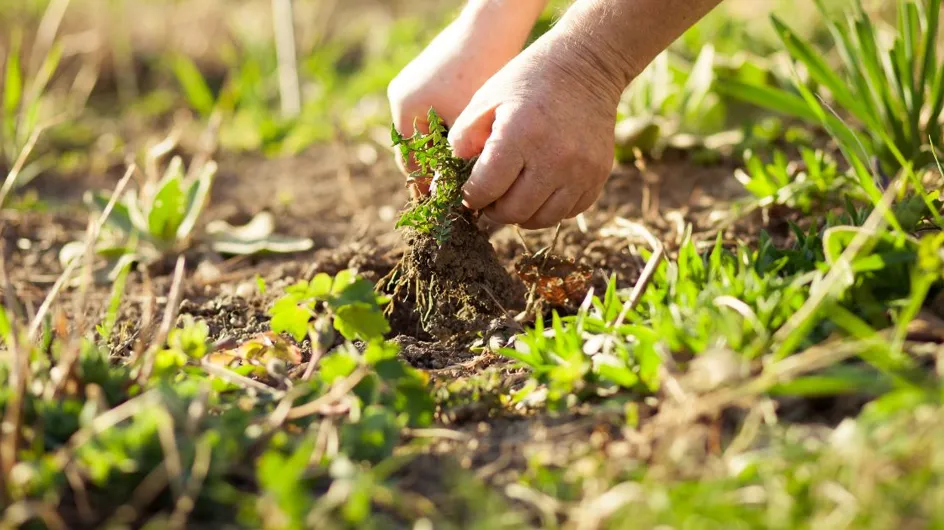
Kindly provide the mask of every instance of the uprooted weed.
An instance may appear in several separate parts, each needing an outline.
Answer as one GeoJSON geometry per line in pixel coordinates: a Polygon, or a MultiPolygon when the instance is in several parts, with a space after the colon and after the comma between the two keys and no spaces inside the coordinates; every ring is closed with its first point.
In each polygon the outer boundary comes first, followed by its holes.
{"type": "Polygon", "coordinates": [[[415,335],[428,334],[441,340],[482,330],[494,319],[505,316],[508,310],[520,308],[524,300],[524,286],[510,276],[499,261],[485,233],[478,229],[475,214],[462,205],[462,187],[469,177],[475,161],[454,157],[447,140],[445,127],[434,110],[429,113],[430,132],[425,134],[418,132],[408,139],[393,130],[394,144],[400,148],[402,156],[416,160],[419,169],[411,176],[412,181],[433,174],[428,197],[416,199],[402,216],[397,226],[404,229],[408,249],[395,269],[382,282],[381,287],[393,296],[392,312],[395,325],[399,331],[415,335]]]}

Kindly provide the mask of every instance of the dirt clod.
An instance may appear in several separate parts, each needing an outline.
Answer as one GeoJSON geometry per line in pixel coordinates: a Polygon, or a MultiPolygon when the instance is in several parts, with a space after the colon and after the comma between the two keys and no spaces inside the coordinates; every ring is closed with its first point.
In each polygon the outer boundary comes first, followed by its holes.
{"type": "Polygon", "coordinates": [[[408,248],[396,269],[381,283],[381,287],[393,297],[391,320],[395,331],[414,336],[425,334],[440,340],[452,339],[484,329],[494,318],[505,315],[508,311],[523,309],[526,293],[523,283],[512,277],[500,262],[485,233],[478,229],[472,213],[466,212],[454,221],[451,237],[440,246],[432,236],[408,229],[404,233],[408,248]]]}

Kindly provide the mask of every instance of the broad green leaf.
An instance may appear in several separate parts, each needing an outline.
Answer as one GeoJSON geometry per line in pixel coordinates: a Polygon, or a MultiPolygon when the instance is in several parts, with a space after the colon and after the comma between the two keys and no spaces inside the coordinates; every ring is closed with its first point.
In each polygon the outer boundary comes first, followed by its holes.
{"type": "Polygon", "coordinates": [[[343,336],[349,340],[361,339],[367,341],[381,338],[390,331],[390,327],[382,312],[372,305],[364,303],[353,303],[337,308],[333,325],[343,336]]]}
{"type": "Polygon", "coordinates": [[[149,234],[157,240],[167,245],[171,245],[176,242],[176,234],[185,213],[186,197],[181,187],[181,180],[177,177],[173,177],[163,183],[155,196],[148,215],[148,222],[149,234]]]}
{"type": "Polygon", "coordinates": [[[318,273],[310,282],[305,296],[319,300],[325,300],[331,292],[334,279],[331,276],[325,273],[318,273]]]}
{"type": "Polygon", "coordinates": [[[272,316],[271,325],[272,330],[277,333],[287,333],[297,341],[301,341],[306,337],[308,330],[308,323],[311,317],[311,313],[305,308],[293,303],[285,304],[281,306],[277,303],[271,312],[272,316]]]}
{"type": "Polygon", "coordinates": [[[176,236],[178,240],[183,240],[189,237],[195,226],[206,205],[210,190],[218,168],[215,162],[209,161],[201,170],[189,187],[185,206],[184,210],[185,214],[177,230],[176,236]]]}

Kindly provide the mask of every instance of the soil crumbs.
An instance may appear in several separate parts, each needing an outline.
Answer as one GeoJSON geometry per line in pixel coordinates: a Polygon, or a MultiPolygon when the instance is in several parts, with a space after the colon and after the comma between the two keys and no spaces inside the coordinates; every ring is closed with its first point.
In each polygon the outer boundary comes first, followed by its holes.
{"type": "Polygon", "coordinates": [[[405,237],[407,249],[400,263],[382,283],[380,287],[392,295],[392,318],[394,329],[419,337],[428,336],[445,341],[454,341],[483,330],[495,319],[506,316],[510,310],[523,310],[526,292],[523,284],[512,277],[499,261],[486,233],[478,228],[471,213],[467,213],[454,221],[451,237],[441,245],[430,235],[408,230],[405,237]]]}

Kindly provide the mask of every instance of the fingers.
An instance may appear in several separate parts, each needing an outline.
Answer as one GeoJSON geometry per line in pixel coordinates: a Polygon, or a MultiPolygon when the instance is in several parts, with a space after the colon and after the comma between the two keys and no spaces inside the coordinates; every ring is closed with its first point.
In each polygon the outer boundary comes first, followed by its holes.
{"type": "Polygon", "coordinates": [[[598,199],[602,189],[592,189],[584,192],[571,209],[569,213],[564,218],[568,219],[573,218],[589,209],[596,201],[598,199]]]}
{"type": "Polygon", "coordinates": [[[506,194],[525,171],[525,159],[519,146],[513,141],[514,135],[510,129],[506,114],[500,110],[492,114],[491,120],[487,117],[477,123],[488,123],[487,134],[483,125],[477,125],[470,129],[463,125],[465,112],[457,121],[450,134],[450,140],[453,144],[454,152],[457,156],[465,157],[470,153],[479,154],[476,150],[481,139],[480,134],[486,134],[480,155],[463,189],[463,203],[472,210],[481,210],[506,194]],[[476,132],[475,127],[481,128],[476,132]]]}
{"type": "Polygon", "coordinates": [[[492,133],[494,123],[496,119],[495,106],[482,107],[472,102],[459,116],[450,129],[448,139],[456,157],[468,159],[482,153],[492,133]]]}
{"type": "Polygon", "coordinates": [[[519,224],[521,227],[530,230],[552,227],[567,217],[580,197],[578,194],[566,189],[557,189],[546,201],[532,216],[529,220],[519,224]]]}
{"type": "MultiPolygon", "coordinates": [[[[486,216],[495,221],[505,224],[523,224],[532,218],[544,204],[555,190],[534,172],[529,170],[524,172],[514,181],[509,190],[496,201],[483,210],[486,216]]],[[[572,205],[568,205],[568,211],[572,205]]]]}
{"type": "Polygon", "coordinates": [[[489,141],[484,151],[474,166],[468,180],[463,188],[463,202],[468,209],[479,210],[484,208],[506,194],[523,173],[525,169],[524,160],[519,150],[498,141],[489,141]]]}

